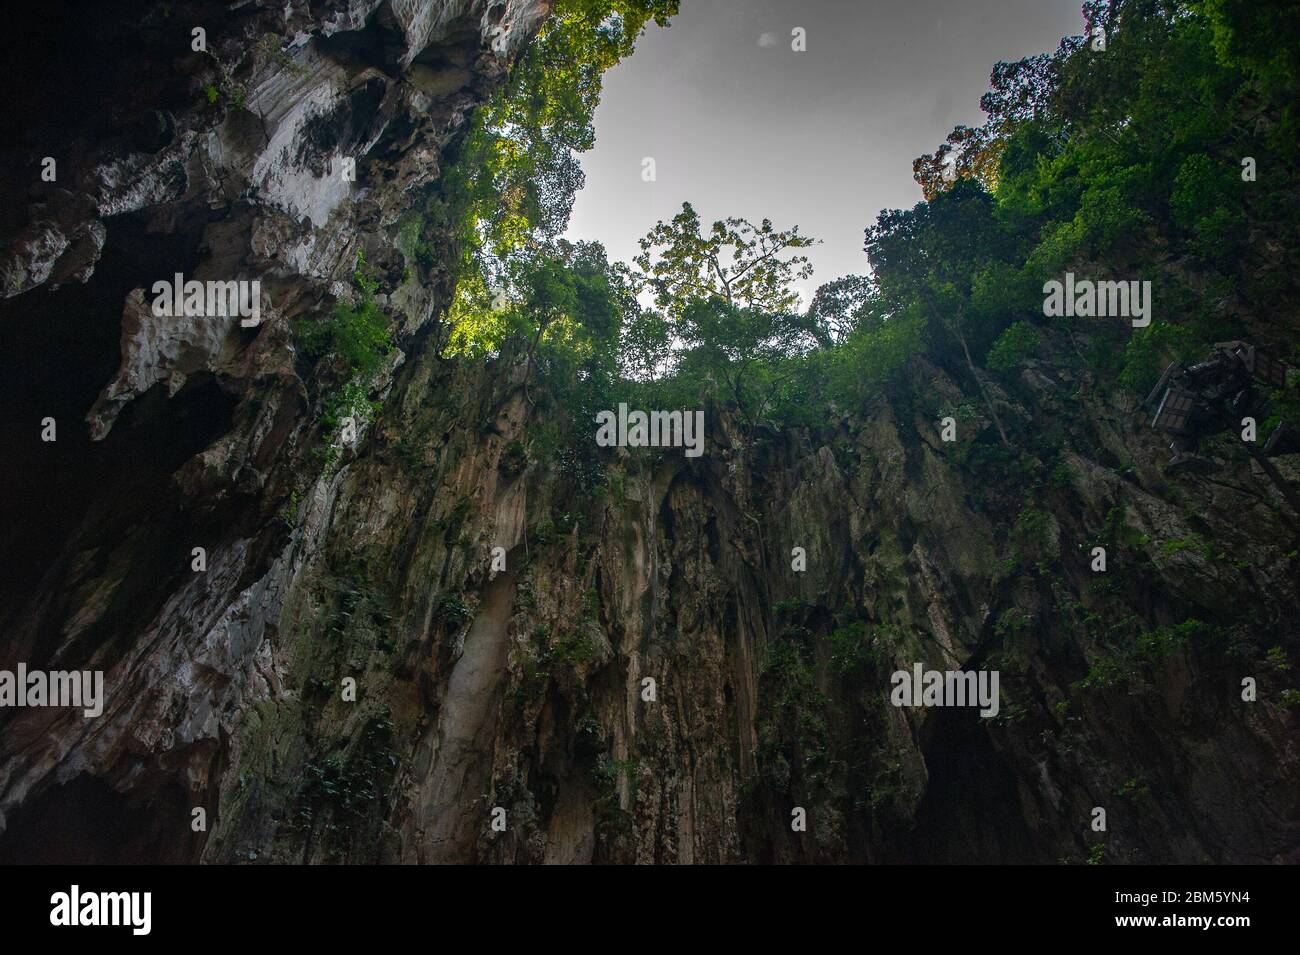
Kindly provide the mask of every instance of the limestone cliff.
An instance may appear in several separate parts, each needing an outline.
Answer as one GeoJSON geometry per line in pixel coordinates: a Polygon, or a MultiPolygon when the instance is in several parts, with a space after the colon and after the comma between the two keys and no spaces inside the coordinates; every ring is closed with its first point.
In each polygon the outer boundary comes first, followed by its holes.
{"type": "MultiPolygon", "coordinates": [[[[398,251],[399,219],[427,198],[473,110],[487,99],[550,10],[546,0],[306,0],[275,5],[194,3],[55,3],[6,33],[4,53],[18,80],[5,103],[3,238],[4,437],[13,453],[4,469],[4,554],[15,565],[4,586],[4,663],[104,669],[113,692],[108,712],[96,721],[69,720],[57,709],[5,712],[0,826],[22,805],[68,817],[68,843],[50,849],[95,858],[197,858],[202,847],[176,812],[215,805],[233,739],[249,711],[289,691],[272,650],[300,543],[282,516],[322,473],[320,406],[332,375],[295,352],[292,322],[325,313],[352,294],[351,276],[360,256],[384,283],[377,302],[392,318],[399,348],[372,398],[379,399],[407,352],[418,349],[446,296],[447,271],[434,254],[412,261],[398,251]],[[197,281],[259,280],[262,322],[243,328],[238,317],[159,318],[150,307],[153,282],[178,274],[197,281]],[[51,419],[58,440],[33,442],[30,424],[51,419]],[[188,554],[204,547],[208,571],[195,576],[188,554]],[[121,813],[143,830],[124,841],[121,813]]],[[[438,250],[448,237],[429,222],[420,242],[438,250]]]]}
{"type": "MultiPolygon", "coordinates": [[[[1164,476],[1165,449],[1139,411],[1050,360],[1031,361],[1018,382],[988,389],[1017,450],[989,441],[984,406],[923,360],[912,367],[915,402],[877,400],[814,429],[750,428],[717,396],[706,399],[706,454],[582,450],[576,463],[540,452],[532,430],[540,414],[512,353],[489,362],[447,361],[437,349],[455,239],[429,223],[424,258],[402,252],[399,222],[417,200],[431,195],[465,125],[549,11],[547,3],[512,0],[333,0],[279,4],[58,5],[46,62],[7,106],[24,135],[5,146],[4,272],[4,566],[0,667],[104,669],[109,692],[102,718],[56,709],[0,712],[0,856],[6,860],[284,862],[1300,861],[1298,714],[1281,703],[1300,644],[1296,514],[1274,483],[1228,442],[1209,449],[1215,470],[1164,476]],[[359,251],[376,273],[399,348],[371,397],[383,406],[352,447],[329,454],[319,418],[329,373],[295,352],[291,323],[346,298],[359,251]],[[147,305],[150,283],[178,272],[198,278],[257,277],[265,294],[262,324],[159,319],[147,305]],[[1000,715],[889,706],[889,673],[913,664],[999,670],[1000,715]],[[962,440],[940,442],[935,422],[955,415],[962,440]],[[1089,830],[1094,806],[1108,809],[1107,833],[1089,830]],[[194,26],[204,26],[208,53],[190,50],[194,26]],[[790,831],[793,808],[807,811],[807,833],[790,831]],[[44,417],[58,423],[57,442],[39,440],[44,417]],[[1093,547],[1107,548],[1107,572],[1091,569],[1093,547]],[[1242,700],[1242,678],[1258,681],[1258,701],[1242,700]],[[43,157],[57,159],[57,180],[41,180],[43,157]],[[807,570],[791,569],[793,547],[807,551],[807,570]],[[207,831],[193,831],[193,809],[206,809],[207,831]]],[[[1300,480],[1296,455],[1277,459],[1284,481],[1300,480]]]]}

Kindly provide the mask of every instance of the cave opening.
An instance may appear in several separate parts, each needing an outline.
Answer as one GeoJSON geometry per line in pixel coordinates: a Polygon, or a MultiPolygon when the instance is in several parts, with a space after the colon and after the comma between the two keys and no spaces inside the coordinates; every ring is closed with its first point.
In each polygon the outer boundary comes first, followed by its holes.
{"type": "Polygon", "coordinates": [[[102,780],[84,773],[63,784],[50,787],[10,814],[5,831],[0,836],[0,865],[27,864],[178,864],[196,861],[205,834],[192,832],[189,800],[180,786],[169,781],[152,788],[137,788],[123,795],[102,780]]]}

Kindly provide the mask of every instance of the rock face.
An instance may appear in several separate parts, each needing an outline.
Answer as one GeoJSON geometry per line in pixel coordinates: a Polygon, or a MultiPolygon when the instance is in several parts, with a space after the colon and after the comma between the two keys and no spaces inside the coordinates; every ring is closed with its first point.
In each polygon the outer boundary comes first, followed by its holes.
{"type": "MultiPolygon", "coordinates": [[[[5,467],[1,668],[103,669],[109,696],[101,718],[57,708],[0,711],[0,857],[7,861],[542,862],[940,861],[1300,861],[1298,712],[1285,706],[1300,645],[1296,514],[1267,475],[1225,442],[1205,472],[1163,477],[1164,448],[1137,413],[1049,360],[994,395],[1020,449],[1003,448],[973,401],[939,370],[917,363],[913,403],[878,401],[815,430],[754,431],[710,399],[704,456],[618,452],[598,461],[604,477],[533,456],[528,435],[538,415],[511,354],[486,364],[443,361],[433,344],[449,288],[452,238],[428,227],[429,261],[411,262],[398,248],[399,219],[432,193],[458,135],[548,12],[546,3],[370,0],[235,6],[103,4],[62,24],[84,43],[74,55],[57,29],[44,36],[45,67],[14,100],[35,104],[4,156],[6,182],[26,195],[3,206],[5,467]],[[353,449],[322,456],[319,373],[294,353],[290,321],[323,313],[345,291],[359,251],[382,275],[400,349],[375,392],[384,408],[353,449]],[[151,283],[180,273],[196,279],[258,278],[265,295],[262,324],[156,317],[151,283]],[[998,670],[1000,713],[890,706],[890,674],[913,666],[998,670]],[[956,416],[959,441],[941,442],[935,422],[956,416]],[[201,25],[209,53],[191,52],[191,30],[201,25]],[[40,180],[45,155],[56,159],[57,181],[40,180]],[[44,417],[57,424],[57,442],[40,441],[44,417]],[[1242,700],[1243,678],[1257,681],[1257,701],[1242,700]]],[[[1279,471],[1294,484],[1300,461],[1279,459],[1279,471]]]]}
{"type": "MultiPolygon", "coordinates": [[[[7,32],[4,53],[21,78],[5,104],[5,200],[0,218],[5,436],[15,450],[4,475],[3,553],[19,568],[4,581],[2,663],[102,669],[115,692],[99,720],[69,720],[63,710],[5,710],[0,776],[0,820],[10,852],[41,854],[25,841],[50,814],[70,828],[93,810],[104,815],[48,852],[97,859],[198,859],[204,841],[170,811],[203,806],[213,812],[234,736],[257,706],[290,692],[273,649],[281,610],[308,543],[281,517],[300,500],[331,501],[337,475],[321,478],[319,396],[327,385],[293,348],[292,321],[324,315],[349,289],[359,256],[379,275],[402,348],[418,349],[447,295],[447,255],[410,262],[398,250],[398,221],[428,200],[471,113],[489,97],[551,9],[548,0],[365,0],[242,4],[109,2],[95,5],[56,2],[7,32]],[[177,276],[201,282],[258,281],[261,322],[246,328],[237,316],[158,316],[153,283],[177,276]],[[58,441],[34,441],[31,426],[49,418],[58,441]],[[207,570],[192,572],[193,549],[202,547],[207,570]],[[10,826],[19,806],[28,823],[10,826]],[[122,823],[140,829],[123,840],[122,823]]],[[[437,251],[448,238],[432,223],[419,238],[437,251]]],[[[376,396],[385,392],[404,355],[399,351],[376,396]]]]}

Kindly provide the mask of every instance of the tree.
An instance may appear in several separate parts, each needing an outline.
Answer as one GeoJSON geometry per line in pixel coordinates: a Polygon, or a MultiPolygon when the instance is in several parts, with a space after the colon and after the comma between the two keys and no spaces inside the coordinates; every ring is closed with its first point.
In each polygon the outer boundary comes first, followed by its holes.
{"type": "MultiPolygon", "coordinates": [[[[950,190],[907,211],[895,210],[881,214],[876,225],[866,230],[865,248],[886,299],[900,312],[917,305],[927,329],[925,337],[932,349],[942,352],[945,339],[955,341],[1004,444],[1009,440],[972,356],[968,333],[974,313],[969,307],[977,276],[1013,253],[1013,245],[993,217],[993,198],[972,180],[961,180],[950,190]]],[[[988,338],[990,330],[975,328],[988,338]]]]}
{"type": "Polygon", "coordinates": [[[676,320],[691,303],[718,297],[729,306],[772,313],[792,311],[799,303],[793,282],[811,276],[812,268],[805,256],[787,254],[789,250],[810,247],[816,240],[800,235],[797,226],[785,231],[776,230],[768,218],[757,226],[742,217],[715,221],[706,235],[691,203],[683,203],[682,210],[668,224],[660,220],[639,243],[642,252],[634,259],[645,285],[654,293],[656,305],[676,320]]]}
{"type": "Polygon", "coordinates": [[[626,354],[641,366],[672,372],[677,389],[720,384],[751,423],[766,415],[794,372],[792,359],[805,354],[817,345],[819,332],[813,319],[797,312],[798,295],[793,282],[812,275],[811,265],[796,250],[811,246],[816,241],[799,233],[798,227],[778,231],[767,218],[757,225],[741,217],[715,221],[706,232],[693,206],[686,202],[670,223],[658,222],[640,242],[641,253],[635,258],[640,286],[653,292],[656,310],[645,312],[632,324],[626,354]]]}
{"type": "Polygon", "coordinates": [[[752,424],[761,419],[771,408],[777,394],[797,370],[797,359],[809,353],[816,345],[805,318],[795,313],[765,311],[761,309],[736,307],[719,296],[690,301],[682,311],[677,326],[679,339],[684,349],[679,372],[688,377],[719,380],[738,408],[752,424]]]}
{"type": "Polygon", "coordinates": [[[1300,0],[1272,0],[1267,4],[1254,0],[1196,0],[1191,6],[1207,17],[1212,29],[1215,48],[1223,64],[1242,68],[1258,79],[1263,88],[1293,106],[1300,80],[1300,0]]]}
{"type": "Polygon", "coordinates": [[[565,231],[576,193],[585,181],[576,154],[594,146],[593,116],[600,96],[604,71],[632,52],[636,40],[650,21],[665,27],[678,8],[678,0],[557,0],[554,10],[492,100],[476,113],[455,168],[449,171],[447,186],[463,216],[462,231],[479,269],[494,273],[494,266],[529,247],[552,241],[565,231]]]}
{"type": "Polygon", "coordinates": [[[824,284],[817,289],[808,310],[809,329],[821,345],[828,346],[842,341],[860,324],[870,305],[876,290],[874,282],[868,276],[848,275],[824,284]]]}
{"type": "Polygon", "coordinates": [[[974,179],[991,192],[997,187],[1002,151],[1011,130],[1049,111],[1053,91],[1057,88],[1060,65],[1080,44],[1079,38],[1066,38],[1055,54],[1038,54],[1013,62],[997,62],[990,76],[991,89],[981,97],[980,107],[989,117],[980,127],[956,126],[935,152],[914,160],[913,173],[927,200],[933,199],[960,179],[974,179]]]}
{"type": "Polygon", "coordinates": [[[598,351],[612,364],[624,317],[638,309],[633,284],[625,266],[610,263],[601,243],[557,241],[509,262],[508,280],[494,291],[478,276],[463,281],[457,299],[448,315],[449,335],[445,353],[453,356],[480,357],[502,353],[512,341],[518,345],[526,362],[525,387],[537,366],[586,359],[598,351]]]}
{"type": "Polygon", "coordinates": [[[624,324],[619,347],[619,364],[625,375],[633,381],[646,382],[659,379],[668,374],[672,368],[674,339],[671,325],[662,310],[638,308],[635,313],[629,315],[624,324]]]}

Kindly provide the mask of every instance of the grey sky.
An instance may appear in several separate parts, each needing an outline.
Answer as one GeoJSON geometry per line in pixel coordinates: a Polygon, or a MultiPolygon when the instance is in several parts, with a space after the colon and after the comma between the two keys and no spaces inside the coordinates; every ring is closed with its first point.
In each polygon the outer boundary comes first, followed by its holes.
{"type": "Polygon", "coordinates": [[[910,207],[922,197],[911,176],[912,159],[937,147],[956,123],[975,125],[984,121],[978,105],[994,62],[1054,49],[1063,35],[1082,32],[1081,0],[685,0],[670,29],[649,28],[632,57],[609,71],[595,121],[597,147],[581,158],[588,182],[576,201],[568,236],[604,241],[612,259],[631,260],[638,240],[658,219],[667,219],[690,200],[706,223],[730,215],[771,219],[779,229],[795,225],[824,243],[808,250],[816,274],[800,286],[805,298],[823,281],[866,270],[862,233],[883,208],[910,207]],[[657,182],[641,181],[642,157],[655,158],[657,182]],[[792,28],[806,29],[807,51],[791,51],[792,28]]]}

